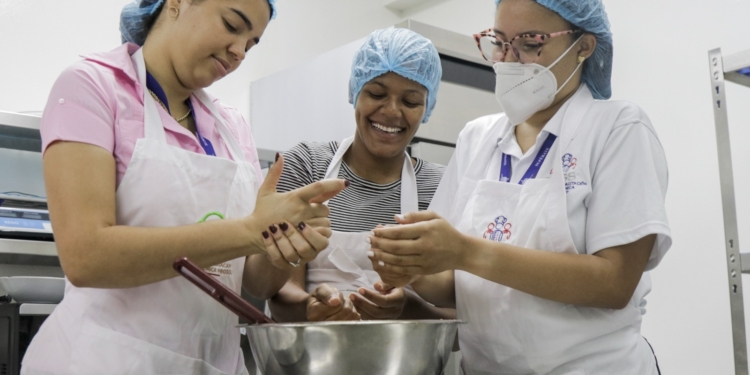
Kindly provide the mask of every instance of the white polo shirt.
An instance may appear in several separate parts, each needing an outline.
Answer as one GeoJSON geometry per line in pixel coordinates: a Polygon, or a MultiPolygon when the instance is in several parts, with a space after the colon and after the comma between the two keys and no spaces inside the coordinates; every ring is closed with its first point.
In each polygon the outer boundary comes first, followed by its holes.
{"type": "MultiPolygon", "coordinates": [[[[593,254],[604,249],[631,243],[650,234],[657,234],[657,240],[645,270],[650,270],[656,267],[672,243],[665,207],[665,199],[668,177],[666,158],[655,131],[645,113],[633,103],[621,101],[596,101],[591,97],[593,103],[584,119],[564,153],[563,160],[553,160],[560,142],[556,141],[541,168],[537,178],[548,178],[554,162],[562,163],[566,182],[569,228],[578,252],[582,254],[593,254]]],[[[523,155],[516,140],[513,126],[508,126],[505,114],[494,114],[469,122],[460,135],[456,150],[429,208],[447,218],[456,226],[459,213],[451,212],[459,185],[478,147],[493,127],[507,126],[490,161],[485,179],[499,180],[501,157],[504,152],[511,157],[512,175],[510,183],[518,183],[537,155],[538,149],[550,133],[559,135],[563,122],[550,120],[548,126],[538,135],[536,144],[523,155]]],[[[554,117],[563,116],[569,100],[554,117]]],[[[586,87],[582,84],[581,94],[592,96],[586,87]]]]}

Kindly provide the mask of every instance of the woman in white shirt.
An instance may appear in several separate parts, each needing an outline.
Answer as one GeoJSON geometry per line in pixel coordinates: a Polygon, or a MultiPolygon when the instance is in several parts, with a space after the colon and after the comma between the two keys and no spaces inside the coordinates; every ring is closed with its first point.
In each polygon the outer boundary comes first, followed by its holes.
{"type": "Polygon", "coordinates": [[[602,0],[504,0],[498,4],[494,29],[475,35],[484,57],[494,62],[497,75],[496,95],[505,113],[483,117],[469,123],[459,136],[456,152],[433,199],[430,212],[416,212],[397,217],[400,226],[376,229],[370,238],[372,263],[385,282],[397,286],[410,284],[419,295],[438,306],[457,307],[458,318],[466,322],[458,331],[465,374],[659,374],[654,352],[640,333],[645,295],[651,290],[647,271],[656,267],[672,243],[664,205],[667,183],[666,159],[652,124],[640,108],[629,102],[605,100],[611,96],[612,37],[602,0]]]}

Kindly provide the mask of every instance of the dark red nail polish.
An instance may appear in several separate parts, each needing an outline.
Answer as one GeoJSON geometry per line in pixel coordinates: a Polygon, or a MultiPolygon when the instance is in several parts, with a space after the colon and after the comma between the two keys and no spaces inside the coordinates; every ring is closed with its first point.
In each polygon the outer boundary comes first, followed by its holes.
{"type": "Polygon", "coordinates": [[[275,234],[277,232],[277,228],[275,224],[272,224],[269,228],[271,232],[271,233],[275,234]]]}
{"type": "Polygon", "coordinates": [[[345,181],[345,187],[349,187],[351,185],[350,181],[346,180],[345,181]]]}
{"type": "Polygon", "coordinates": [[[278,161],[280,157],[280,153],[277,152],[275,158],[276,163],[278,161]]]}
{"type": "Polygon", "coordinates": [[[265,239],[268,239],[270,235],[269,234],[267,231],[263,231],[262,234],[265,239]]]}
{"type": "Polygon", "coordinates": [[[298,226],[298,228],[301,232],[302,231],[305,229],[306,225],[304,222],[300,222],[298,226]]]}
{"type": "Polygon", "coordinates": [[[287,223],[285,222],[283,222],[279,224],[279,228],[280,227],[282,231],[286,232],[289,228],[287,223]]]}

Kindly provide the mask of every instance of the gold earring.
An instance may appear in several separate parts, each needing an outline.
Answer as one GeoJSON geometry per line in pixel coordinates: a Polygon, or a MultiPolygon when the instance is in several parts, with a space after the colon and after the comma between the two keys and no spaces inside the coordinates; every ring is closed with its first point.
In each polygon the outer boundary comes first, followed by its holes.
{"type": "Polygon", "coordinates": [[[579,56],[578,59],[578,63],[581,64],[585,61],[586,58],[583,56],[579,56]]]}
{"type": "Polygon", "coordinates": [[[179,10],[177,7],[173,6],[172,6],[168,8],[169,16],[176,19],[179,15],[179,10]],[[174,10],[174,17],[172,14],[172,10],[174,10]]]}

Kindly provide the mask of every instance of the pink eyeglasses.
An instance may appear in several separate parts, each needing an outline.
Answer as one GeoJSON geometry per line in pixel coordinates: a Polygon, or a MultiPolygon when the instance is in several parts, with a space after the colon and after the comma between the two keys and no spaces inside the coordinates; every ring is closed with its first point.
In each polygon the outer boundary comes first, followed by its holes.
{"type": "Polygon", "coordinates": [[[474,34],[474,38],[483,57],[487,60],[493,62],[503,62],[507,55],[509,49],[512,53],[516,60],[524,64],[532,64],[537,62],[541,54],[543,45],[546,40],[560,36],[581,33],[583,30],[569,30],[557,32],[549,34],[521,34],[514,37],[508,42],[504,42],[495,35],[493,29],[489,29],[477,34],[474,34]]]}

